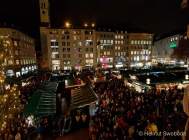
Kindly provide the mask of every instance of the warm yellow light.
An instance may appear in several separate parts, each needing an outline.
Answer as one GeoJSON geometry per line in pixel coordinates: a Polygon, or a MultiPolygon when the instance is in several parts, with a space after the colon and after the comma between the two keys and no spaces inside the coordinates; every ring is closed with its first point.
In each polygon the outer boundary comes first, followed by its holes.
{"type": "Polygon", "coordinates": [[[66,23],[65,21],[65,26],[66,28],[70,28],[71,24],[67,21],[66,23]]]}
{"type": "Polygon", "coordinates": [[[94,27],[95,27],[95,23],[92,23],[91,26],[94,27]]]}
{"type": "Polygon", "coordinates": [[[88,24],[86,23],[83,25],[86,27],[88,27],[88,24]]]}

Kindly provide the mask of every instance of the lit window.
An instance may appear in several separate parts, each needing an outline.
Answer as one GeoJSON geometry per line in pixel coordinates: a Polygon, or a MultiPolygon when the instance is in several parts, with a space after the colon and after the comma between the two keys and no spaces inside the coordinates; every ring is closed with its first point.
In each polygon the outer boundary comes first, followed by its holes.
{"type": "Polygon", "coordinates": [[[16,60],[16,65],[19,65],[19,60],[16,60]]]}
{"type": "Polygon", "coordinates": [[[90,58],[93,58],[93,53],[90,53],[90,58]]]}
{"type": "Polygon", "coordinates": [[[133,51],[131,51],[131,55],[133,55],[133,51]]]}
{"type": "Polygon", "coordinates": [[[85,57],[88,58],[89,56],[88,52],[87,54],[86,52],[85,57]]]}
{"type": "Polygon", "coordinates": [[[76,40],[77,40],[77,36],[73,36],[73,39],[76,40]]]}
{"type": "Polygon", "coordinates": [[[134,61],[136,61],[136,56],[134,56],[134,61]]]}
{"type": "Polygon", "coordinates": [[[148,56],[147,57],[146,55],[145,60],[148,61],[148,56]]]}
{"type": "Polygon", "coordinates": [[[14,46],[18,46],[17,41],[14,41],[14,46]]]}
{"type": "Polygon", "coordinates": [[[55,65],[60,65],[60,60],[52,60],[52,64],[55,65]]]}
{"type": "Polygon", "coordinates": [[[134,42],[135,41],[131,40],[131,44],[134,44],[134,42]]]}
{"type": "Polygon", "coordinates": [[[140,60],[138,55],[137,57],[137,61],[139,61],[140,60]]]}
{"type": "Polygon", "coordinates": [[[8,60],[8,65],[12,65],[13,63],[13,61],[12,60],[8,60]]]}
{"type": "Polygon", "coordinates": [[[110,51],[109,52],[108,50],[107,55],[110,55],[110,51]]]}

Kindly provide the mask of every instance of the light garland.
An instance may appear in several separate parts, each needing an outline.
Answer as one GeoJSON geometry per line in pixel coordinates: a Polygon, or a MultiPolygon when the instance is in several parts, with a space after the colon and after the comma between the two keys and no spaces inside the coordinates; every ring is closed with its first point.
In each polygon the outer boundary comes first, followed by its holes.
{"type": "Polygon", "coordinates": [[[20,93],[20,92],[18,89],[17,85],[13,85],[10,89],[5,89],[5,80],[6,78],[4,70],[6,65],[5,62],[6,59],[7,61],[9,57],[10,59],[10,47],[11,47],[10,43],[6,40],[0,39],[0,129],[1,127],[0,131],[6,131],[7,125],[8,127],[9,119],[11,118],[15,115],[19,113],[20,111],[20,107],[21,105],[19,97],[20,93]]]}

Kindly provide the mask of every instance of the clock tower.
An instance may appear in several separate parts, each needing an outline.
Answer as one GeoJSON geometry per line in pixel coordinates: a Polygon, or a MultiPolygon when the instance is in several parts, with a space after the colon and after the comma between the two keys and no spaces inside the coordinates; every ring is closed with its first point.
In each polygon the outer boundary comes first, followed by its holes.
{"type": "Polygon", "coordinates": [[[49,8],[49,1],[47,0],[39,0],[40,8],[40,18],[41,26],[49,26],[50,24],[49,8]]]}

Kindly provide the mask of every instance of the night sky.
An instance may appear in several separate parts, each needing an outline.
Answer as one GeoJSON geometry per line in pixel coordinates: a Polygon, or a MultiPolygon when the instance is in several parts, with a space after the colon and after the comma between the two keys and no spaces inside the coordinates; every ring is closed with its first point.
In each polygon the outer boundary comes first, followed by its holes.
{"type": "MultiPolygon", "coordinates": [[[[65,20],[69,20],[76,27],[82,24],[86,21],[92,22],[96,22],[97,27],[104,28],[104,27],[111,28],[124,29],[130,32],[148,32],[155,33],[159,35],[171,33],[174,34],[174,32],[185,31],[187,22],[189,23],[189,9],[181,10],[180,7],[181,0],[50,0],[51,12],[51,21],[53,26],[61,26],[65,20]]],[[[27,32],[34,37],[38,38],[39,14],[38,0],[5,0],[1,1],[0,8],[0,21],[2,26],[5,22],[9,25],[13,24],[16,28],[17,27],[22,30],[27,32]]]]}

